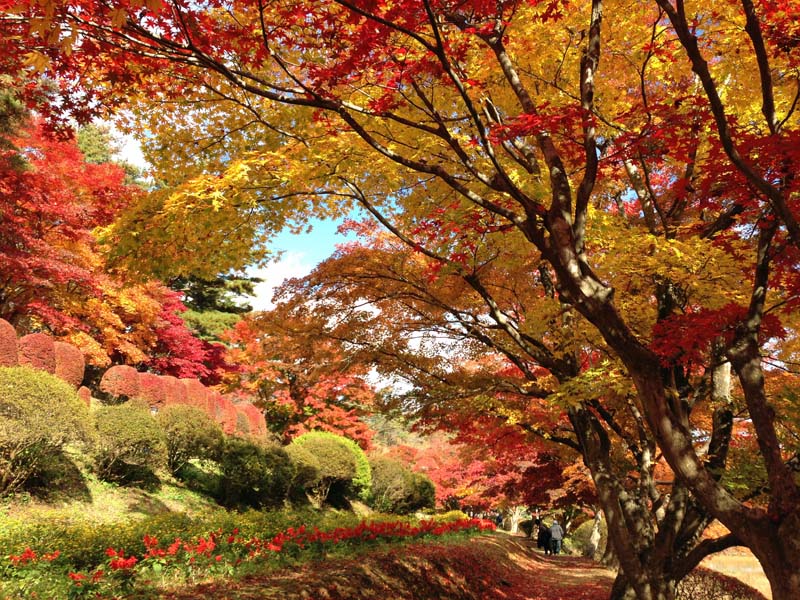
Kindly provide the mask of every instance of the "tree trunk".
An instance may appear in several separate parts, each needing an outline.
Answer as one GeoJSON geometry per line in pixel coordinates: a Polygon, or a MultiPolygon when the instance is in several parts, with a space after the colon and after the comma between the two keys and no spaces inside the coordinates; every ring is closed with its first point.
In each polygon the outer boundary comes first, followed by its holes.
{"type": "Polygon", "coordinates": [[[602,511],[597,510],[594,517],[592,529],[583,555],[590,558],[594,558],[597,552],[601,536],[601,532],[600,527],[602,519],[602,511]]]}
{"type": "Polygon", "coordinates": [[[610,600],[675,600],[676,582],[660,578],[655,574],[650,574],[646,582],[640,581],[638,587],[634,587],[623,572],[619,570],[613,584],[610,596],[610,600]]]}

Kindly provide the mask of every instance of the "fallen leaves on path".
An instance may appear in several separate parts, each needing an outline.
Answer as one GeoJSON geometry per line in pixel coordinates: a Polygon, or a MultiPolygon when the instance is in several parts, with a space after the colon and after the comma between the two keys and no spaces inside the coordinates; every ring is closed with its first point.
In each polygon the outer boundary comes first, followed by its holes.
{"type": "Polygon", "coordinates": [[[479,536],[459,543],[410,544],[348,559],[338,559],[309,563],[293,570],[285,570],[237,581],[211,583],[181,590],[162,596],[172,600],[203,598],[219,600],[487,600],[605,600],[608,596],[614,574],[589,560],[568,556],[544,556],[526,539],[496,534],[479,536]]]}

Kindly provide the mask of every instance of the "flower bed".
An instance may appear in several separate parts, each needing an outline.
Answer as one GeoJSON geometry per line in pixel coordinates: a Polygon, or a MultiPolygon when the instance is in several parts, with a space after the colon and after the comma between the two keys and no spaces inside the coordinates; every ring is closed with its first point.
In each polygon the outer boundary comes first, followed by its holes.
{"type": "Polygon", "coordinates": [[[356,526],[322,530],[315,527],[290,527],[271,537],[262,538],[240,534],[238,527],[226,533],[222,529],[189,539],[175,538],[164,544],[150,534],[143,536],[144,552],[138,555],[121,548],[106,548],[104,562],[85,569],[75,569],[57,548],[45,553],[38,553],[27,547],[20,555],[10,555],[0,561],[0,572],[5,583],[0,589],[11,597],[54,597],[75,598],[120,597],[136,588],[161,587],[240,573],[250,573],[303,560],[323,557],[335,548],[337,552],[346,552],[372,544],[410,540],[467,532],[477,532],[495,529],[491,522],[472,519],[449,522],[423,521],[417,524],[399,521],[361,523],[356,526]]]}

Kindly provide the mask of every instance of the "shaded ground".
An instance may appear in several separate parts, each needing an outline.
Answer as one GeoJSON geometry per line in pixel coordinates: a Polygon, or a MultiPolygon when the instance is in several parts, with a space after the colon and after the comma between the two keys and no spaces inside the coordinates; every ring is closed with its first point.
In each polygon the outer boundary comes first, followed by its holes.
{"type": "Polygon", "coordinates": [[[307,564],[293,570],[286,570],[234,582],[201,585],[166,594],[161,597],[176,600],[203,598],[218,600],[440,600],[606,600],[613,580],[611,572],[586,559],[567,556],[546,556],[535,550],[528,540],[498,534],[480,536],[463,542],[447,544],[423,543],[388,549],[346,560],[337,559],[307,564]]]}

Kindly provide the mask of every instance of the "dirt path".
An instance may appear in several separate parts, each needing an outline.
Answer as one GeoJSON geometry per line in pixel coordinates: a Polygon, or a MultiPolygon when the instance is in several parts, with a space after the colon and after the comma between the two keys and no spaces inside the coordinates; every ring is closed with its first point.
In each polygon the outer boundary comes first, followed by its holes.
{"type": "Polygon", "coordinates": [[[381,550],[349,560],[336,559],[308,564],[294,570],[286,570],[234,582],[201,585],[162,596],[173,600],[204,598],[219,600],[490,600],[606,600],[613,580],[611,572],[588,560],[567,556],[545,556],[526,539],[497,534],[476,537],[466,542],[447,544],[418,544],[381,550]]]}

